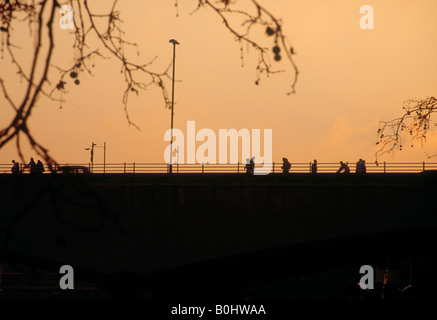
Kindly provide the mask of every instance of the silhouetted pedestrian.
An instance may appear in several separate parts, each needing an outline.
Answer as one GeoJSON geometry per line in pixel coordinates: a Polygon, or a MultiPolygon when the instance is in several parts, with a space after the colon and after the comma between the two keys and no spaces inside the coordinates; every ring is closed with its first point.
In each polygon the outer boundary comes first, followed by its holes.
{"type": "Polygon", "coordinates": [[[287,158],[282,158],[283,162],[283,164],[281,168],[283,169],[283,173],[286,174],[284,173],[289,173],[290,167],[291,169],[291,164],[288,160],[287,158]]]}
{"type": "Polygon", "coordinates": [[[360,160],[356,163],[356,173],[358,174],[362,173],[362,159],[358,159],[360,160]]]}
{"type": "Polygon", "coordinates": [[[246,161],[246,167],[245,165],[246,173],[249,174],[253,174],[254,172],[254,165],[255,167],[254,161],[255,157],[250,158],[252,159],[247,158],[246,161]]]}
{"type": "Polygon", "coordinates": [[[251,174],[255,174],[254,173],[255,162],[254,164],[255,157],[253,156],[250,161],[251,170],[251,174]]]}
{"type": "Polygon", "coordinates": [[[15,162],[15,160],[12,160],[13,166],[11,169],[12,174],[17,174],[21,171],[20,170],[18,162],[15,162]]]}
{"type": "Polygon", "coordinates": [[[365,160],[362,160],[362,165],[361,170],[362,168],[362,173],[366,173],[366,167],[365,160]]]}
{"type": "Polygon", "coordinates": [[[251,159],[247,158],[246,160],[245,171],[246,169],[246,174],[251,174],[251,159]]]}
{"type": "Polygon", "coordinates": [[[28,165],[26,165],[26,168],[29,168],[30,166],[30,173],[35,173],[36,165],[32,156],[28,165]]]}
{"type": "Polygon", "coordinates": [[[38,161],[36,165],[35,172],[37,173],[41,173],[41,174],[45,171],[43,163],[39,160],[38,161]]]}
{"type": "Polygon", "coordinates": [[[350,170],[347,164],[346,164],[341,161],[340,162],[340,167],[337,172],[338,173],[342,173],[342,171],[344,171],[343,173],[350,173],[350,170]]]}
{"type": "Polygon", "coordinates": [[[317,173],[317,161],[315,158],[314,161],[311,165],[311,173],[317,173]]]}

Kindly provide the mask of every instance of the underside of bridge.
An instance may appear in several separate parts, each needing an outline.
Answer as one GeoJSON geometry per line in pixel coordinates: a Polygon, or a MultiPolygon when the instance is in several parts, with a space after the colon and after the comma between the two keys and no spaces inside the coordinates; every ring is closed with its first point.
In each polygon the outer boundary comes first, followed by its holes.
{"type": "Polygon", "coordinates": [[[437,176],[432,173],[416,174],[299,174],[256,176],[241,174],[183,174],[173,175],[155,174],[29,175],[1,175],[0,247],[0,298],[93,299],[124,298],[156,299],[201,298],[334,299],[434,297],[436,261],[434,251],[437,235],[437,176]],[[371,265],[375,271],[375,290],[362,291],[357,285],[362,275],[358,271],[362,265],[371,265]],[[60,290],[60,269],[64,264],[74,268],[74,290],[60,290]],[[401,292],[407,285],[412,285],[411,289],[401,292]]]}

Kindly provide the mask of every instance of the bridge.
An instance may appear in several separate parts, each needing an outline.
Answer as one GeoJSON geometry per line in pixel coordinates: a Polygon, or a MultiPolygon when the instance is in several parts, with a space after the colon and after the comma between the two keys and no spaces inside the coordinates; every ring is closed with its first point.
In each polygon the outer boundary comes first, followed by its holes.
{"type": "MultiPolygon", "coordinates": [[[[165,163],[124,162],[120,163],[92,163],[72,163],[56,164],[52,167],[56,170],[60,167],[65,166],[75,166],[86,167],[90,171],[94,173],[122,173],[126,174],[133,173],[169,173],[169,165],[165,163]]],[[[425,171],[437,170],[437,162],[377,162],[366,163],[366,169],[367,173],[419,173],[425,171]]],[[[176,162],[172,166],[172,173],[239,173],[245,173],[245,167],[246,163],[239,162],[234,164],[201,164],[197,163],[193,164],[180,164],[176,162]]],[[[291,162],[290,173],[312,173],[312,162],[291,162]]],[[[339,168],[339,162],[317,162],[317,173],[335,173],[339,168]]],[[[263,164],[271,168],[271,174],[281,173],[282,162],[275,162],[263,164]]],[[[0,173],[11,173],[11,164],[0,164],[0,173]]],[[[26,164],[20,163],[20,171],[24,173],[29,173],[30,169],[26,168],[26,164]]],[[[344,161],[350,167],[351,172],[355,172],[355,163],[351,163],[344,161]]],[[[44,167],[46,172],[50,171],[49,165],[45,164],[44,167]]]]}
{"type": "MultiPolygon", "coordinates": [[[[434,256],[432,244],[437,241],[437,176],[432,170],[420,173],[316,174],[301,173],[258,176],[233,173],[199,173],[163,174],[119,173],[80,175],[42,174],[0,175],[1,200],[0,239],[4,266],[11,262],[56,274],[62,265],[73,265],[77,279],[97,290],[105,290],[113,295],[163,297],[238,297],[248,288],[298,275],[353,267],[380,262],[434,256]]],[[[3,286],[12,277],[3,272],[3,286]]]]}

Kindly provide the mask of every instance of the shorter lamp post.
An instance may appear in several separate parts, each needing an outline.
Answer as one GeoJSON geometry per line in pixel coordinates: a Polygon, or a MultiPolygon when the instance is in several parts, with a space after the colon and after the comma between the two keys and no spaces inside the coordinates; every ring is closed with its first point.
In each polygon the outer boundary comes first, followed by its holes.
{"type": "Polygon", "coordinates": [[[106,143],[105,141],[103,146],[99,146],[93,142],[92,143],[91,148],[83,148],[86,150],[90,150],[91,156],[90,161],[91,159],[91,167],[93,168],[94,151],[94,147],[103,147],[104,149],[104,164],[103,171],[105,174],[106,168],[106,143]]]}

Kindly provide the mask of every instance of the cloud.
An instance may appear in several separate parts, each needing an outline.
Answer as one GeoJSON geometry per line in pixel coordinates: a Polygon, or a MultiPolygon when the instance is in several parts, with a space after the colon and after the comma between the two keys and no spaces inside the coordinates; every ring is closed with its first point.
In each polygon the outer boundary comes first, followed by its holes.
{"type": "Polygon", "coordinates": [[[362,123],[358,117],[350,116],[339,116],[332,124],[331,128],[321,137],[317,139],[312,148],[318,154],[329,155],[330,159],[325,159],[329,161],[336,160],[354,161],[357,158],[373,156],[374,152],[373,148],[374,142],[374,133],[376,126],[375,122],[362,123]]]}

